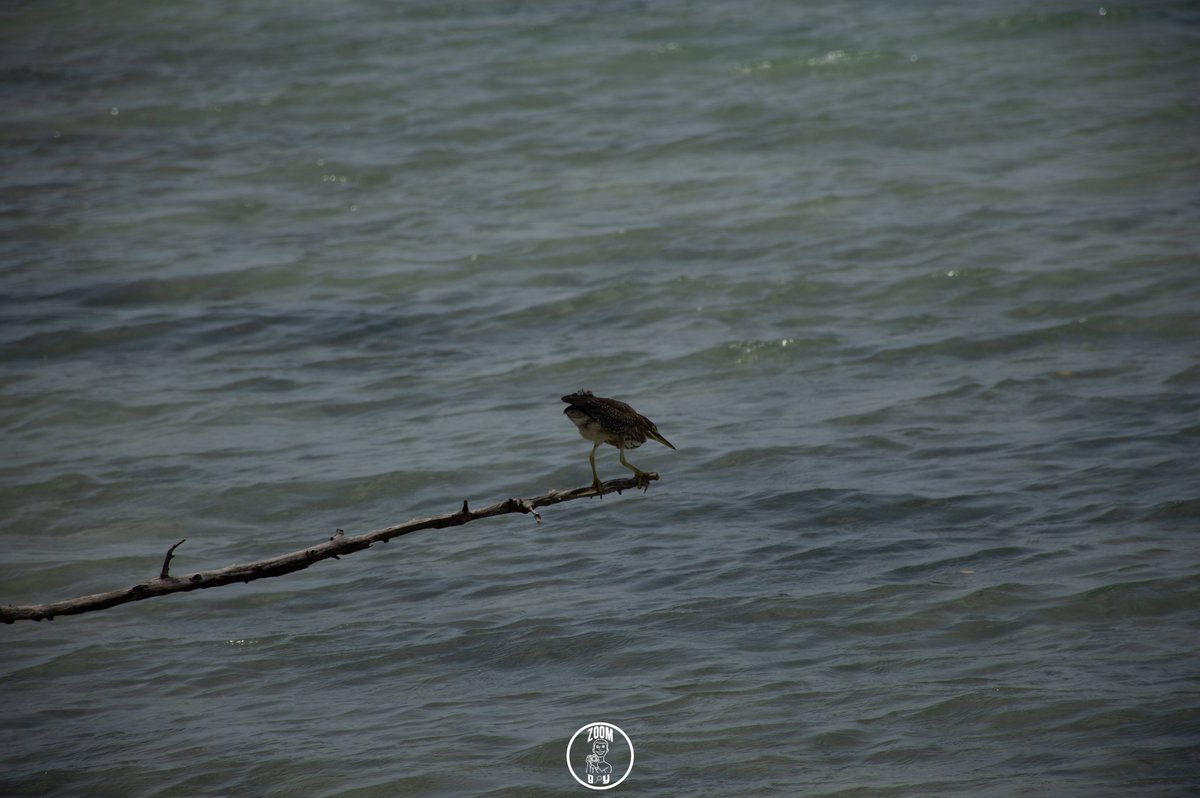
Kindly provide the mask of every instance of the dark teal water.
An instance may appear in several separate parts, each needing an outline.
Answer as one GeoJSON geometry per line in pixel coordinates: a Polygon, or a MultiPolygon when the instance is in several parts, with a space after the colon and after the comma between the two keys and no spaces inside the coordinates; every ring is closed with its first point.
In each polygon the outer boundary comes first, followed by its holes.
{"type": "MultiPolygon", "coordinates": [[[[562,414],[558,397],[582,387],[631,402],[679,448],[647,445],[628,459],[663,476],[649,491],[555,507],[412,536],[288,576],[0,629],[0,793],[16,795],[583,796],[563,758],[573,732],[591,720],[618,724],[636,746],[634,770],[613,795],[1174,796],[1200,793],[1200,691],[1194,657],[1200,624],[1200,358],[1200,14],[1194,4],[808,4],[767,0],[746,4],[584,2],[269,4],[40,3],[2,9],[0,159],[0,604],[44,602],[120,587],[153,576],[177,539],[176,573],[221,567],[426,515],[588,483],[587,444],[562,414]]],[[[623,475],[612,449],[597,454],[602,477],[623,475]]]]}

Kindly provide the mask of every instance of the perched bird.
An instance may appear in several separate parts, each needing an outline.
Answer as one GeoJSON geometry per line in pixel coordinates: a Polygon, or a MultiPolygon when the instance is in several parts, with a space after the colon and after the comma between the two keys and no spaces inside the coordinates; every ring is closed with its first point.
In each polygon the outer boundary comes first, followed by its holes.
{"type": "Polygon", "coordinates": [[[593,477],[593,487],[599,492],[601,484],[595,466],[595,452],[600,445],[606,443],[618,448],[620,463],[633,471],[640,487],[648,488],[649,481],[643,471],[626,461],[624,451],[639,448],[649,437],[672,449],[676,448],[658,432],[655,424],[625,403],[614,399],[595,396],[591,391],[582,390],[561,398],[569,406],[563,411],[578,428],[582,437],[593,442],[593,448],[589,456],[593,477]]]}

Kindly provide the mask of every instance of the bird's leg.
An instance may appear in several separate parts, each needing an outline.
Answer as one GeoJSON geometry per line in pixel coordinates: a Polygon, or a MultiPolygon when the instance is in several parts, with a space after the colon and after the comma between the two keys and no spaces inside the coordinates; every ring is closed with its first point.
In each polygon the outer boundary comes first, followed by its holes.
{"type": "Polygon", "coordinates": [[[621,464],[633,471],[635,475],[638,486],[643,488],[644,490],[648,490],[650,480],[647,478],[645,473],[630,463],[625,459],[623,447],[619,447],[619,457],[621,464]]]}
{"type": "Polygon", "coordinates": [[[597,473],[595,461],[595,453],[600,444],[599,443],[595,443],[589,457],[589,463],[590,463],[593,476],[593,487],[600,495],[602,499],[603,494],[601,487],[601,482],[597,473]]]}

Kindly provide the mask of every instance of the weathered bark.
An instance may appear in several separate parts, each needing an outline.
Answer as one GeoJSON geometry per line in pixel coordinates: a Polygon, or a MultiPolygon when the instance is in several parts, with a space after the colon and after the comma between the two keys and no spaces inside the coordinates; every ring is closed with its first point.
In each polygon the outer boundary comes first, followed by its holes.
{"type": "Polygon", "coordinates": [[[278,576],[304,569],[321,560],[338,557],[368,548],[373,544],[425,529],[437,529],[461,525],[479,519],[516,512],[531,514],[540,522],[537,508],[575,499],[589,497],[641,487],[648,488],[648,482],[659,478],[658,473],[647,473],[643,485],[633,478],[611,480],[601,484],[600,490],[588,486],[565,491],[552,490],[542,495],[524,499],[508,499],[477,510],[470,510],[465,500],[460,511],[434,517],[414,519],[404,523],[353,536],[347,536],[340,529],[326,541],[283,555],[178,577],[169,576],[170,565],[182,540],[167,551],[158,577],[122,589],[43,604],[29,605],[0,605],[0,622],[10,624],[18,620],[50,620],[59,615],[81,614],[159,596],[278,576]]]}

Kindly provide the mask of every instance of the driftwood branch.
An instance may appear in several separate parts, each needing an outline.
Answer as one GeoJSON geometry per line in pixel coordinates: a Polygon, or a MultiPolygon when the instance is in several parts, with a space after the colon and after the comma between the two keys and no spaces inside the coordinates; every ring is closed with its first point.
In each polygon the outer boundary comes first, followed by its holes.
{"type": "Polygon", "coordinates": [[[540,523],[538,508],[580,498],[592,497],[639,487],[648,488],[648,481],[659,479],[659,474],[650,472],[645,475],[646,482],[640,485],[635,478],[617,479],[602,483],[599,490],[590,486],[564,491],[553,491],[526,499],[510,499],[476,510],[470,510],[465,500],[460,510],[443,515],[419,519],[349,537],[340,528],[326,541],[291,553],[247,563],[176,577],[169,576],[169,567],[177,549],[185,540],[179,541],[167,551],[158,577],[122,589],[39,605],[0,605],[0,622],[10,624],[19,620],[52,620],[55,616],[86,613],[159,596],[278,576],[304,569],[317,562],[366,549],[371,545],[425,529],[437,529],[461,525],[475,520],[511,513],[529,513],[540,523]]]}

